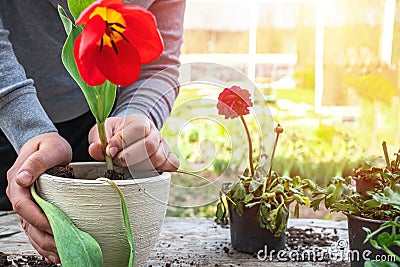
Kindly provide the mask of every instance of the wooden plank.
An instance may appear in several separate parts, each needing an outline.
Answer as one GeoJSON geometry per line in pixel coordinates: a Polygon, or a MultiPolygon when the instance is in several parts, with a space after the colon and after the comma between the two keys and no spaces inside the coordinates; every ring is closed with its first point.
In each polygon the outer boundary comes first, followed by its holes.
{"type": "MultiPolygon", "coordinates": [[[[175,218],[169,217],[166,218],[158,241],[147,262],[146,267],[163,266],[273,266],[277,267],[296,266],[350,266],[348,262],[295,262],[261,261],[254,256],[234,251],[231,247],[230,242],[230,235],[229,228],[223,228],[214,223],[213,219],[199,218],[175,218]]],[[[16,215],[8,215],[10,216],[0,217],[0,229],[9,228],[9,231],[21,230],[22,232],[13,236],[0,239],[0,250],[6,254],[19,255],[38,255],[37,253],[29,243],[28,239],[20,226],[19,221],[16,215]]],[[[347,240],[347,221],[334,221],[307,219],[292,219],[288,221],[290,226],[303,229],[310,228],[317,232],[321,231],[333,233],[336,232],[340,239],[347,240]]]]}
{"type": "MultiPolygon", "coordinates": [[[[278,267],[295,266],[350,266],[348,262],[336,262],[338,263],[318,262],[303,263],[295,262],[269,262],[261,261],[255,256],[234,251],[231,247],[230,242],[230,235],[229,228],[223,228],[214,223],[213,219],[185,218],[166,218],[163,228],[160,235],[160,240],[156,245],[147,263],[146,267],[155,266],[260,266],[274,266],[278,267]]],[[[289,227],[303,228],[304,229],[314,227],[314,231],[337,232],[339,238],[347,240],[347,221],[331,221],[307,219],[291,219],[289,222],[289,227]]]]}
{"type": "Polygon", "coordinates": [[[7,254],[38,255],[35,249],[31,246],[29,241],[24,231],[20,225],[19,219],[18,219],[17,215],[8,215],[0,218],[0,230],[5,229],[9,229],[4,233],[16,231],[21,231],[20,233],[13,235],[9,237],[3,238],[0,239],[0,251],[1,251],[7,254]]]}

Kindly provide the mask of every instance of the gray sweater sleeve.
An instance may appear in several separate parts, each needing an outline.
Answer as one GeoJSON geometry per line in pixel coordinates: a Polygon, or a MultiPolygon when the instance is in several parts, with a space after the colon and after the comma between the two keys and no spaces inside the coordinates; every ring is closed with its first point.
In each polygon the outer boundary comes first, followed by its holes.
{"type": "Polygon", "coordinates": [[[179,74],[178,69],[180,49],[182,43],[183,27],[183,21],[185,5],[185,0],[157,0],[148,8],[155,16],[157,20],[157,24],[164,43],[164,51],[160,57],[155,61],[149,64],[142,66],[141,73],[138,79],[133,85],[118,89],[116,104],[112,116],[123,116],[127,114],[139,113],[147,116],[154,122],[159,130],[170,113],[179,89],[178,78],[179,74]]]}
{"type": "Polygon", "coordinates": [[[37,97],[35,88],[31,79],[27,79],[24,69],[18,62],[14,54],[11,43],[8,39],[9,32],[4,28],[0,19],[0,127],[17,152],[27,141],[36,136],[44,133],[57,131],[53,124],[42,107],[37,97]]]}

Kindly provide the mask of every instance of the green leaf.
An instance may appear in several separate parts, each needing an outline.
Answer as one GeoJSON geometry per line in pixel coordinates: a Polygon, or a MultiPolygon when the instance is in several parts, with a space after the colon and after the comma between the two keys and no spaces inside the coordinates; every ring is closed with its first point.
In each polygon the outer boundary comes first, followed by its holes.
{"type": "Polygon", "coordinates": [[[33,197],[39,206],[41,207],[49,221],[53,234],[60,259],[63,267],[77,267],[98,266],[102,266],[102,254],[100,246],[95,239],[88,234],[78,229],[63,211],[39,197],[35,191],[34,185],[31,185],[30,190],[33,197]]]}
{"type": "Polygon", "coordinates": [[[74,16],[75,20],[79,17],[80,13],[93,2],[95,1],[93,0],[68,0],[68,6],[72,15],[74,16]]]}
{"type": "Polygon", "coordinates": [[[388,232],[384,232],[380,234],[379,234],[377,238],[378,243],[382,246],[386,246],[387,247],[391,246],[394,241],[395,236],[391,236],[388,232]]]}
{"type": "Polygon", "coordinates": [[[370,243],[374,248],[378,250],[382,250],[382,248],[378,243],[376,240],[371,239],[369,242],[370,242],[370,243]]]}
{"type": "Polygon", "coordinates": [[[365,206],[369,208],[376,208],[381,206],[381,203],[374,199],[368,199],[370,200],[366,200],[364,203],[365,206]]]}
{"type": "Polygon", "coordinates": [[[74,56],[73,55],[73,49],[76,38],[80,35],[82,31],[82,27],[78,26],[78,27],[72,24],[71,30],[64,45],[62,52],[62,61],[65,67],[70,74],[77,83],[82,90],[87,101],[91,111],[96,119],[96,120],[100,120],[98,112],[98,108],[97,97],[98,87],[92,87],[86,84],[81,77],[77,68],[74,56]]]}
{"type": "Polygon", "coordinates": [[[224,218],[225,213],[224,213],[222,205],[224,204],[221,202],[220,201],[217,205],[216,216],[217,221],[222,221],[224,218]]]}
{"type": "Polygon", "coordinates": [[[300,212],[299,204],[297,202],[295,206],[294,216],[297,218],[299,218],[300,212]]]}
{"type": "Polygon", "coordinates": [[[63,24],[65,30],[67,35],[69,35],[71,31],[73,24],[69,17],[68,16],[65,10],[59,5],[58,6],[58,12],[63,24]]]}
{"type": "Polygon", "coordinates": [[[364,263],[364,267],[397,267],[397,264],[393,262],[381,261],[367,261],[365,262],[364,263]]]}
{"type": "Polygon", "coordinates": [[[108,81],[106,81],[105,84],[99,86],[98,91],[98,96],[96,100],[97,101],[98,109],[96,113],[98,118],[100,122],[105,122],[105,121],[110,113],[114,104],[116,95],[116,85],[115,85],[108,81]]]}
{"type": "MultiPolygon", "coordinates": [[[[59,7],[59,14],[62,21],[63,21],[64,27],[68,35],[62,51],[62,62],[67,70],[80,87],[87,101],[91,111],[97,122],[104,122],[110,113],[114,104],[116,95],[116,86],[108,81],[103,84],[96,86],[89,86],[80,76],[73,53],[75,40],[82,32],[82,27],[74,25],[62,7],[59,7]]],[[[81,3],[85,1],[77,1],[81,3]]]]}
{"type": "Polygon", "coordinates": [[[254,195],[251,193],[249,194],[248,194],[245,196],[244,203],[248,203],[254,199],[254,195]]]}
{"type": "Polygon", "coordinates": [[[389,205],[393,207],[393,209],[395,209],[400,210],[400,193],[396,192],[398,191],[394,191],[389,187],[385,187],[384,190],[384,194],[376,192],[371,195],[374,200],[383,205],[389,205]]]}
{"type": "Polygon", "coordinates": [[[131,228],[130,221],[127,208],[125,199],[123,194],[119,187],[111,180],[106,178],[99,178],[96,180],[104,181],[108,183],[116,190],[119,195],[121,202],[121,206],[124,223],[126,232],[127,239],[130,246],[130,252],[129,267],[133,267],[134,263],[135,255],[135,245],[133,236],[131,228]]]}
{"type": "Polygon", "coordinates": [[[236,184],[233,189],[235,191],[233,195],[233,199],[236,200],[241,200],[245,199],[246,193],[246,191],[244,185],[240,182],[236,184]]]}
{"type": "Polygon", "coordinates": [[[305,203],[303,198],[298,194],[293,194],[294,199],[295,197],[296,202],[300,204],[304,204],[305,203]]]}
{"type": "Polygon", "coordinates": [[[364,263],[364,267],[397,267],[398,265],[394,262],[377,261],[367,261],[364,263]]]}
{"type": "Polygon", "coordinates": [[[286,230],[287,223],[289,215],[289,211],[285,208],[283,206],[277,209],[279,209],[277,220],[277,224],[278,226],[274,233],[275,236],[279,236],[281,233],[282,232],[286,230]]]}
{"type": "Polygon", "coordinates": [[[236,202],[236,204],[235,209],[238,214],[238,215],[242,216],[244,213],[244,205],[242,201],[238,202],[236,202]]]}
{"type": "Polygon", "coordinates": [[[311,202],[311,207],[312,207],[314,211],[319,210],[320,203],[326,198],[324,197],[320,197],[322,198],[314,198],[311,202]]]}

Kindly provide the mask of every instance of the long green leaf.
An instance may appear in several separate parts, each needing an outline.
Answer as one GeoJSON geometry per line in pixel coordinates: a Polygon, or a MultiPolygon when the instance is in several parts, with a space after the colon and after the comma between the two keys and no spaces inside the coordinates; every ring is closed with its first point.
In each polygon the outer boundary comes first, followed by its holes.
{"type": "Polygon", "coordinates": [[[72,15],[74,16],[75,20],[77,19],[82,11],[93,2],[95,1],[93,0],[68,0],[68,6],[72,15]]]}
{"type": "Polygon", "coordinates": [[[96,119],[99,120],[100,118],[98,111],[97,95],[98,87],[93,87],[86,84],[81,77],[78,70],[73,53],[74,43],[76,39],[82,32],[82,27],[76,26],[71,22],[71,29],[69,34],[64,45],[62,52],[62,61],[65,67],[70,74],[77,83],[81,89],[88,103],[90,109],[96,119]]]}
{"type": "Polygon", "coordinates": [[[103,113],[98,115],[102,116],[104,122],[109,115],[110,114],[114,104],[116,96],[116,92],[117,88],[115,84],[111,83],[107,79],[105,88],[103,92],[104,94],[104,106],[103,113]]]}
{"type": "Polygon", "coordinates": [[[111,111],[115,101],[116,93],[116,85],[113,84],[107,80],[105,83],[98,87],[96,92],[97,96],[97,106],[98,110],[96,112],[99,123],[104,123],[111,111]]]}
{"type": "Polygon", "coordinates": [[[96,86],[89,86],[81,77],[79,73],[73,53],[75,40],[82,33],[83,27],[74,25],[63,8],[59,5],[58,11],[61,19],[64,25],[64,27],[68,35],[62,51],[62,61],[67,70],[80,87],[96,120],[100,122],[104,122],[110,113],[114,104],[116,95],[116,85],[115,85],[108,81],[103,84],[96,86]]]}
{"type": "Polygon", "coordinates": [[[63,8],[59,5],[58,6],[58,12],[63,24],[65,31],[68,36],[71,31],[73,23],[72,22],[63,8]]]}
{"type": "Polygon", "coordinates": [[[54,237],[59,256],[63,267],[75,267],[102,266],[102,254],[100,246],[95,239],[88,234],[78,229],[63,211],[39,197],[35,191],[33,184],[30,188],[31,193],[37,204],[41,207],[49,221],[54,237]]]}
{"type": "Polygon", "coordinates": [[[118,192],[121,202],[121,206],[124,223],[127,237],[129,245],[130,245],[130,252],[129,267],[133,267],[135,256],[135,245],[133,236],[131,228],[130,221],[127,208],[125,199],[123,194],[119,187],[111,180],[106,178],[99,178],[96,180],[104,181],[108,183],[118,192]]]}

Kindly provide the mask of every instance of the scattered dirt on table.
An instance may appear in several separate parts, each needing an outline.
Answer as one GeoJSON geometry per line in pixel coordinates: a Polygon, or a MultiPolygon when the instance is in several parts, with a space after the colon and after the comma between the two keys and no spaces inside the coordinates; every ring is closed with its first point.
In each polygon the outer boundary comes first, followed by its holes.
{"type": "Polygon", "coordinates": [[[326,231],[324,229],[320,232],[316,232],[311,228],[302,229],[290,227],[287,234],[287,241],[286,243],[289,248],[294,249],[298,249],[304,247],[318,246],[319,247],[329,247],[334,242],[338,241],[338,236],[326,231]]]}
{"type": "MultiPolygon", "coordinates": [[[[346,246],[342,247],[342,248],[335,243],[340,241],[335,228],[333,233],[323,229],[317,232],[312,228],[301,229],[292,227],[289,227],[287,233],[286,249],[285,249],[288,260],[293,260],[292,256],[295,255],[295,261],[301,262],[304,261],[316,261],[317,258],[319,262],[320,261],[329,261],[331,260],[329,252],[333,249],[337,249],[342,250],[346,248],[346,246]],[[291,251],[295,251],[295,253],[290,256],[291,251]]],[[[341,255],[339,250],[338,253],[341,255]]]]}
{"type": "Polygon", "coordinates": [[[34,256],[30,255],[24,256],[16,256],[14,257],[8,256],[2,252],[0,252],[0,266],[9,267],[57,267],[58,265],[46,262],[43,257],[39,256],[34,256]]]}

